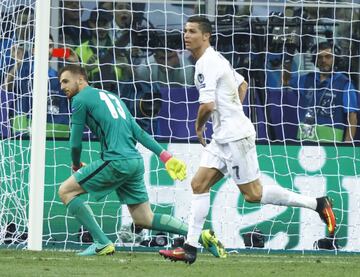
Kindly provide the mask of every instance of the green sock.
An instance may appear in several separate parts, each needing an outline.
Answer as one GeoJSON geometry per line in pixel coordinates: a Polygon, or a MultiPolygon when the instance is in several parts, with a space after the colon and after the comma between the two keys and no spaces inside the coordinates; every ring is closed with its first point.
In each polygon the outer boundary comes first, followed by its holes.
{"type": "Polygon", "coordinates": [[[154,216],[151,229],[153,230],[169,232],[170,233],[177,234],[185,236],[187,235],[188,227],[188,225],[182,221],[172,216],[165,214],[154,214],[154,216]]]}
{"type": "Polygon", "coordinates": [[[90,207],[79,197],[74,197],[67,205],[67,207],[70,213],[71,214],[79,221],[92,236],[95,242],[99,242],[101,244],[107,244],[112,241],[110,241],[105,234],[101,229],[94,217],[93,213],[90,207]]]}

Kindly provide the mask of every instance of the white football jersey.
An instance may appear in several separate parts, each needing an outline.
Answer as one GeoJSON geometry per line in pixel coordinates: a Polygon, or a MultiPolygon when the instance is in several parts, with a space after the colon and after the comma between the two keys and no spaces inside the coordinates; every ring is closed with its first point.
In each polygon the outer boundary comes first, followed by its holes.
{"type": "Polygon", "coordinates": [[[208,47],[204,53],[196,63],[194,81],[199,93],[199,100],[200,104],[214,102],[215,108],[212,114],[213,132],[212,138],[219,143],[225,143],[241,139],[255,134],[255,130],[253,125],[249,118],[244,114],[243,107],[239,98],[238,91],[239,85],[244,81],[244,77],[237,73],[225,58],[211,47],[208,47]]]}

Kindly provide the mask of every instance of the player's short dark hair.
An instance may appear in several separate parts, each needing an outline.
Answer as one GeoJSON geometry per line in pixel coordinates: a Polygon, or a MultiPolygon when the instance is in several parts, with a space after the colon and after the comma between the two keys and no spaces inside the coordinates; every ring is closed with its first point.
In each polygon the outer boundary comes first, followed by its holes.
{"type": "Polygon", "coordinates": [[[321,51],[328,49],[333,49],[333,47],[332,43],[325,41],[327,42],[322,42],[318,44],[318,50],[321,51]]]}
{"type": "Polygon", "coordinates": [[[196,23],[200,24],[199,25],[199,29],[204,33],[212,33],[212,26],[210,22],[206,17],[202,16],[192,16],[188,18],[187,22],[196,23]]]}
{"type": "Polygon", "coordinates": [[[310,49],[312,54],[314,55],[318,54],[322,51],[327,49],[331,49],[332,54],[339,55],[341,55],[342,52],[340,47],[336,44],[330,41],[323,41],[317,44],[316,44],[310,49]]]}
{"type": "Polygon", "coordinates": [[[84,68],[78,65],[74,64],[69,64],[71,65],[67,65],[60,69],[59,73],[58,74],[59,79],[61,75],[61,74],[66,71],[70,71],[72,74],[76,74],[80,75],[84,77],[85,81],[89,81],[88,80],[87,74],[84,68]]]}

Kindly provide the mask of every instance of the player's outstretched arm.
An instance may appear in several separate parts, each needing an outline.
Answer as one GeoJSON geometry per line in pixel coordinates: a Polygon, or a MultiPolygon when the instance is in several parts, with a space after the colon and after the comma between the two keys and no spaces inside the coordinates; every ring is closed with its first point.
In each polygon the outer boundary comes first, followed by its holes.
{"type": "Polygon", "coordinates": [[[160,157],[161,161],[165,163],[166,170],[173,180],[180,180],[180,181],[184,180],[187,176],[187,172],[186,165],[183,161],[176,158],[171,155],[168,151],[164,150],[160,153],[160,157]]]}
{"type": "Polygon", "coordinates": [[[171,153],[163,149],[157,141],[147,133],[133,120],[133,125],[134,135],[137,141],[141,143],[145,147],[160,157],[161,161],[165,163],[166,169],[172,179],[181,181],[185,179],[187,174],[186,171],[186,164],[182,161],[172,156],[171,153]]]}

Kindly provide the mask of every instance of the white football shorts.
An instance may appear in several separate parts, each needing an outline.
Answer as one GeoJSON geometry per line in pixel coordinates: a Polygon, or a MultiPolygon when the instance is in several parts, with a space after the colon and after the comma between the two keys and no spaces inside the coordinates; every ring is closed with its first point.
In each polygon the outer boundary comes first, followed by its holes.
{"type": "Polygon", "coordinates": [[[212,168],[216,168],[225,176],[231,176],[237,185],[245,184],[254,181],[260,177],[260,173],[255,142],[255,136],[251,136],[235,141],[222,144],[218,143],[213,140],[206,146],[204,151],[203,151],[200,163],[200,167],[212,168]]]}

